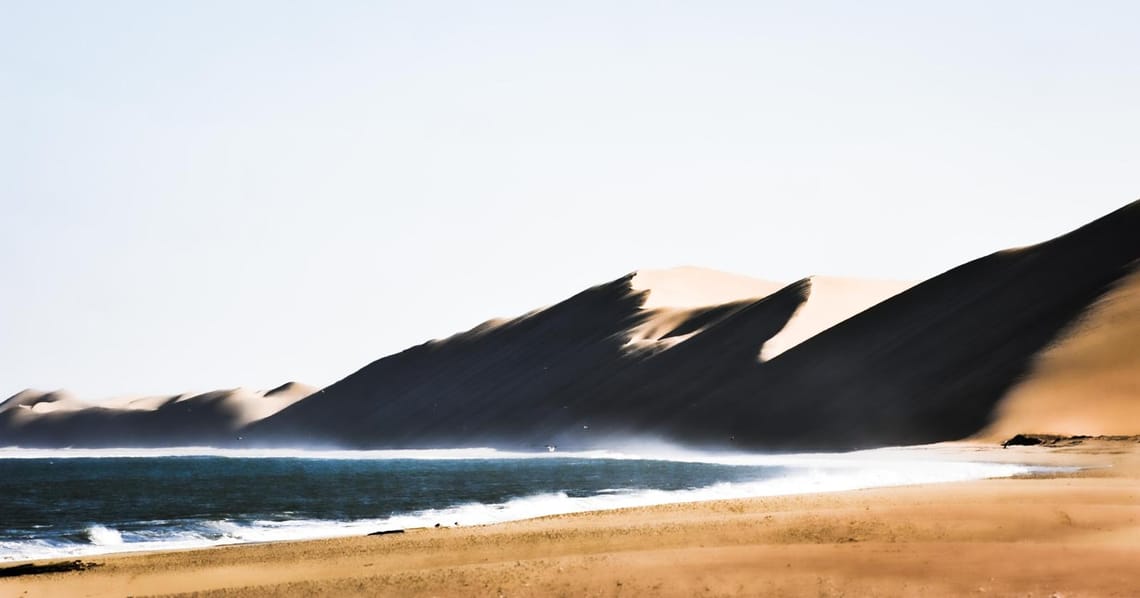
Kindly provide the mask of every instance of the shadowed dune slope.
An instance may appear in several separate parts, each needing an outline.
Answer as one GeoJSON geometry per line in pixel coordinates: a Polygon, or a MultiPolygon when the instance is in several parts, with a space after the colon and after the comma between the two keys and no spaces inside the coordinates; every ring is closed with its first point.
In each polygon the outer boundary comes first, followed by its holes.
{"type": "Polygon", "coordinates": [[[766,342],[778,336],[807,304],[813,281],[806,279],[769,295],[714,306],[644,309],[646,290],[632,288],[633,275],[593,288],[547,310],[431,343],[379,361],[245,431],[254,443],[298,442],[360,446],[540,446],[547,443],[575,447],[599,446],[641,435],[707,445],[773,449],[843,449],[937,441],[971,436],[992,423],[1003,396],[1025,377],[1039,355],[1133,269],[1140,252],[1140,204],[1134,203],[1071,233],[1036,246],[1002,252],[970,262],[882,302],[785,350],[764,363],[758,358],[766,342]]]}
{"type": "Polygon", "coordinates": [[[555,443],[581,445],[603,444],[632,431],[644,432],[680,394],[664,395],[654,404],[642,404],[630,389],[664,381],[654,364],[670,364],[672,380],[684,380],[687,367],[710,373],[732,371],[742,363],[754,363],[762,342],[780,329],[806,296],[798,284],[766,297],[693,312],[677,319],[675,329],[662,328],[661,338],[643,338],[643,344],[630,344],[632,333],[658,312],[641,308],[647,292],[632,290],[632,274],[581,293],[555,306],[500,324],[479,327],[445,340],[430,342],[376,362],[270,418],[249,427],[243,434],[255,443],[410,447],[488,445],[534,447],[555,443]],[[665,338],[677,330],[691,328],[700,333],[684,343],[705,346],[721,357],[710,356],[690,365],[674,357],[676,350],[665,338]]]}
{"type": "MultiPolygon", "coordinates": [[[[1134,271],[1140,254],[1140,202],[1136,202],[1066,235],[1035,246],[1002,252],[970,262],[902,293],[798,345],[742,379],[720,387],[702,408],[730,410],[738,422],[732,429],[754,447],[804,447],[803,429],[810,430],[811,443],[818,448],[850,448],[888,444],[912,444],[960,438],[975,434],[992,422],[1007,392],[1026,376],[1038,355],[1087,312],[1105,294],[1134,271]],[[741,400],[747,395],[761,400],[741,400]]],[[[1096,418],[1112,417],[1088,403],[1078,409],[1096,418]]],[[[1132,422],[1132,432],[1140,431],[1140,422],[1132,422]]]]}

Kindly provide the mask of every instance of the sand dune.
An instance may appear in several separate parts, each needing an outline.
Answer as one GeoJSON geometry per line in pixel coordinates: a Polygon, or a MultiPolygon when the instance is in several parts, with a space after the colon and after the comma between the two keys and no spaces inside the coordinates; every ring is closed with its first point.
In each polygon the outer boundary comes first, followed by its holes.
{"type": "Polygon", "coordinates": [[[192,394],[134,397],[118,397],[96,402],[81,401],[68,393],[57,391],[49,393],[31,390],[22,391],[0,404],[0,446],[170,446],[194,444],[227,444],[233,441],[235,431],[250,423],[267,417],[311,394],[316,389],[297,383],[291,382],[269,391],[257,391],[241,388],[192,394]]]}
{"type": "Polygon", "coordinates": [[[519,447],[602,446],[643,434],[697,444],[789,449],[839,449],[929,442],[970,436],[992,423],[1006,394],[1027,374],[1036,357],[1123,278],[1140,256],[1140,204],[1135,203],[1056,240],[978,259],[895,295],[901,287],[825,278],[807,279],[772,292],[772,284],[692,268],[631,274],[527,316],[420,346],[379,361],[245,430],[254,443],[310,442],[359,446],[460,446],[478,444],[519,447]],[[707,280],[708,293],[685,288],[707,280]],[[708,300],[730,300],[718,305],[699,305],[708,300]]]}
{"type": "Polygon", "coordinates": [[[1072,232],[1041,244],[980,258],[907,290],[801,343],[767,363],[768,367],[725,389],[714,405],[733,407],[739,420],[753,424],[752,432],[766,446],[797,446],[798,427],[810,421],[813,432],[833,447],[870,446],[886,441],[907,445],[971,436],[993,422],[1007,393],[1027,375],[1036,358],[1133,269],[1140,252],[1140,202],[1136,202],[1072,232]],[[738,402],[739,393],[750,388],[764,401],[738,402]]]}
{"type": "Polygon", "coordinates": [[[631,273],[519,318],[495,321],[379,359],[320,391],[289,386],[262,393],[239,390],[127,400],[114,405],[83,407],[70,398],[22,393],[0,406],[0,444],[108,446],[111,441],[141,444],[204,443],[243,446],[315,446],[391,448],[470,446],[539,449],[548,443],[584,449],[649,437],[700,445],[756,449],[844,449],[933,442],[981,434],[1140,432],[1136,407],[1139,304],[1135,271],[1140,255],[1140,205],[1139,201],[1051,241],[979,258],[917,285],[816,276],[787,285],[693,267],[631,273]]]}

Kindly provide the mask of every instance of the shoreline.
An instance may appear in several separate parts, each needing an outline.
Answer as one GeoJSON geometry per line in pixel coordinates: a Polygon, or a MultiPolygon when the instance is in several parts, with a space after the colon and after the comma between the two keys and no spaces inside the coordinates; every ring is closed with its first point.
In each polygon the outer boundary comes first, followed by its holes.
{"type": "MultiPolygon", "coordinates": [[[[662,452],[646,453],[635,450],[598,450],[552,455],[546,452],[530,454],[482,448],[405,451],[236,451],[202,447],[136,450],[120,449],[8,450],[0,449],[0,458],[28,459],[201,457],[246,459],[277,458],[327,460],[454,460],[573,459],[691,463],[736,467],[793,468],[794,472],[779,476],[666,490],[649,487],[571,497],[557,493],[522,494],[500,503],[456,503],[446,506],[427,505],[413,510],[356,519],[301,519],[291,532],[277,533],[250,520],[225,518],[212,523],[235,526],[226,537],[215,539],[161,539],[109,543],[97,542],[57,546],[54,554],[42,548],[0,555],[0,576],[15,568],[42,562],[206,549],[228,546],[335,539],[437,527],[483,526],[555,516],[687,503],[827,493],[933,484],[1051,473],[1057,466],[1029,463],[1016,458],[1006,463],[993,459],[970,459],[958,448],[929,445],[914,447],[890,447],[840,453],[798,453],[778,454],[692,451],[674,447],[654,447],[662,452]]],[[[84,533],[115,539],[121,527],[114,521],[92,523],[84,533]]]]}
{"type": "Polygon", "coordinates": [[[72,595],[101,596],[212,592],[222,595],[375,593],[408,595],[521,594],[679,595],[772,593],[924,595],[971,592],[1102,595],[1140,593],[1140,576],[1129,563],[1140,562],[1140,445],[1133,441],[1090,441],[1069,446],[1001,448],[969,442],[900,449],[932,457],[1087,468],[1073,472],[824,493],[693,502],[559,515],[482,526],[414,529],[401,534],[229,545],[198,549],[102,555],[82,558],[100,565],[87,570],[0,578],[0,595],[72,595]]]}

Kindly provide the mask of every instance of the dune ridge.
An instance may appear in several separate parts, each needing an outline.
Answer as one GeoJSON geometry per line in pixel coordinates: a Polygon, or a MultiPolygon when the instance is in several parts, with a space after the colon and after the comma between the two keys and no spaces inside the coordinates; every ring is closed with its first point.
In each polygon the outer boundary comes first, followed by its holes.
{"type": "Polygon", "coordinates": [[[464,332],[383,357],[321,390],[286,385],[263,393],[233,390],[86,405],[64,394],[20,393],[0,405],[0,445],[109,446],[126,438],[133,446],[169,446],[178,443],[247,447],[414,448],[477,446],[537,450],[550,444],[574,449],[610,446],[645,437],[710,447],[792,450],[846,450],[1015,433],[1136,433],[1140,370],[1135,342],[1140,325],[1137,273],[1140,248],[1140,202],[1135,202],[1056,239],[979,258],[919,284],[814,276],[786,284],[691,267],[634,272],[516,318],[490,321],[464,332]]]}
{"type": "MultiPolygon", "coordinates": [[[[691,296],[661,293],[656,303],[647,302],[654,292],[636,273],[586,291],[562,303],[474,336],[471,332],[383,359],[246,430],[255,442],[279,443],[300,434],[316,442],[382,447],[414,445],[488,443],[507,446],[598,446],[635,435],[667,438],[693,444],[775,449],[844,449],[933,442],[972,436],[997,418],[1004,396],[1027,375],[1035,359],[1128,273],[1140,255],[1140,204],[1134,203],[1057,239],[980,258],[901,292],[838,312],[840,321],[815,334],[796,332],[812,320],[810,278],[759,297],[767,288],[743,285],[751,296],[715,306],[694,307],[691,296]],[[763,348],[771,342],[774,356],[762,362],[763,348]]],[[[820,299],[845,281],[815,279],[820,299]]]]}

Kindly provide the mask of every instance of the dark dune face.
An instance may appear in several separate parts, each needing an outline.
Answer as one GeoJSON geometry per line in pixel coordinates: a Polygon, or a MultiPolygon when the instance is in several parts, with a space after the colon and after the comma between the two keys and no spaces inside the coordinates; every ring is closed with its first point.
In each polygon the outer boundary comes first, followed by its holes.
{"type": "Polygon", "coordinates": [[[182,444],[396,448],[479,446],[537,449],[549,443],[568,448],[607,446],[641,437],[672,440],[700,446],[779,450],[847,449],[941,441],[968,437],[989,425],[1007,392],[1023,378],[1036,357],[1119,281],[1136,270],[1140,254],[1140,205],[1139,201],[1064,236],[1036,246],[987,256],[956,268],[874,306],[761,363],[760,348],[783,329],[810,297],[812,281],[804,279],[763,298],[671,312],[667,325],[642,326],[654,313],[643,308],[647,293],[631,288],[632,275],[589,289],[554,306],[504,323],[490,324],[384,358],[266,418],[240,428],[225,410],[226,402],[205,397],[181,407],[196,407],[193,414],[178,413],[173,406],[146,413],[61,413],[20,419],[19,395],[0,406],[0,445],[151,446],[182,444]]]}
{"type": "MultiPolygon", "coordinates": [[[[799,418],[818,413],[821,446],[841,448],[887,444],[909,444],[961,438],[978,432],[989,423],[999,402],[1028,370],[1032,360],[1122,278],[1134,271],[1140,258],[1140,205],[1139,201],[1060,238],[1025,249],[1003,252],[968,263],[888,300],[843,323],[812,338],[774,360],[739,388],[755,387],[768,400],[739,409],[742,421],[761,420],[774,409],[799,418]]],[[[803,441],[773,425],[749,438],[756,446],[799,446],[803,441]]],[[[721,397],[722,404],[736,404],[735,388],[721,397]]]]}
{"type": "Polygon", "coordinates": [[[694,337],[663,351],[629,348],[630,330],[641,323],[644,294],[631,291],[629,276],[595,287],[550,308],[489,329],[481,327],[443,341],[432,342],[380,360],[274,416],[249,427],[242,435],[252,442],[330,444],[381,447],[458,446],[481,444],[540,447],[545,444],[582,445],[606,442],[633,432],[650,434],[662,428],[664,415],[678,408],[680,402],[698,396],[710,379],[732,378],[755,363],[761,344],[779,331],[807,296],[802,282],[761,300],[717,310],[697,310],[677,328],[700,330],[694,337]]]}
{"type": "Polygon", "coordinates": [[[766,363],[757,360],[761,346],[784,326],[811,291],[806,280],[754,302],[693,311],[692,319],[679,327],[675,334],[698,333],[661,351],[628,349],[629,330],[638,323],[640,297],[629,289],[629,276],[590,290],[552,308],[491,330],[475,331],[380,360],[306,400],[245,430],[253,442],[288,443],[300,438],[317,443],[362,446],[458,446],[476,444],[539,446],[548,443],[585,447],[640,434],[702,445],[774,449],[844,449],[941,441],[969,436],[988,425],[1003,395],[1025,374],[1033,358],[1140,260],[1140,204],[1134,203],[1070,234],[1030,248],[998,253],[969,263],[919,285],[821,333],[766,363]]]}

